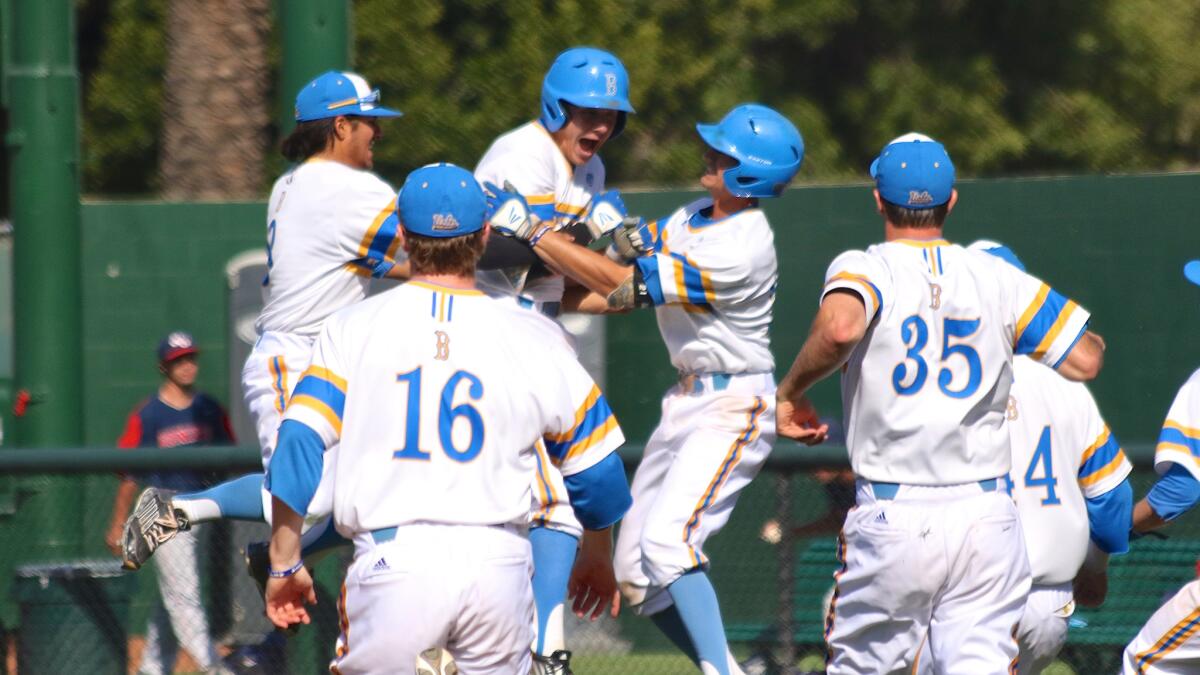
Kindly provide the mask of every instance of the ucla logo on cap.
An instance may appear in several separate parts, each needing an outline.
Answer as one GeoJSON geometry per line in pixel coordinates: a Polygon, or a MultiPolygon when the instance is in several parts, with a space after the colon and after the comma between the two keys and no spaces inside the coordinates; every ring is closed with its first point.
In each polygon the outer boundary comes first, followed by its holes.
{"type": "Polygon", "coordinates": [[[932,204],[934,200],[931,194],[925,190],[920,191],[914,190],[910,190],[909,193],[908,204],[913,206],[920,205],[927,205],[932,204]]]}
{"type": "Polygon", "coordinates": [[[438,231],[451,231],[459,229],[459,223],[452,213],[436,213],[432,215],[432,222],[431,229],[438,231]]]}

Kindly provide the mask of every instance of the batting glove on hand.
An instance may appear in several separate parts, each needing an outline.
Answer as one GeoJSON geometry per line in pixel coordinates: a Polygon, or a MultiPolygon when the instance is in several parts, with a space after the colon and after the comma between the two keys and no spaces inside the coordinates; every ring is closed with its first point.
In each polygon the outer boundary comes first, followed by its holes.
{"type": "Polygon", "coordinates": [[[538,231],[540,222],[530,211],[527,200],[506,180],[503,190],[490,182],[484,182],[485,193],[487,198],[487,214],[488,222],[493,229],[504,235],[527,241],[538,231]]]}
{"type": "Polygon", "coordinates": [[[608,249],[607,254],[610,259],[623,264],[629,264],[635,259],[653,251],[653,238],[645,221],[639,217],[628,216],[622,219],[618,227],[611,232],[612,242],[608,249]]]}
{"type": "Polygon", "coordinates": [[[595,197],[583,218],[594,241],[608,234],[621,225],[623,219],[627,216],[628,212],[618,191],[610,190],[595,197]]]}

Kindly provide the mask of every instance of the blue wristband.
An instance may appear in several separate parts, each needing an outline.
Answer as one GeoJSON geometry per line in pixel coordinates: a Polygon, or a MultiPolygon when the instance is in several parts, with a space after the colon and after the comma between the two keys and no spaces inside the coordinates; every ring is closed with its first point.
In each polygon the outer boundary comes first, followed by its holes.
{"type": "Polygon", "coordinates": [[[279,571],[272,569],[268,569],[268,576],[271,578],[286,578],[294,575],[300,571],[304,566],[303,560],[301,560],[291,567],[285,570],[279,571]]]}

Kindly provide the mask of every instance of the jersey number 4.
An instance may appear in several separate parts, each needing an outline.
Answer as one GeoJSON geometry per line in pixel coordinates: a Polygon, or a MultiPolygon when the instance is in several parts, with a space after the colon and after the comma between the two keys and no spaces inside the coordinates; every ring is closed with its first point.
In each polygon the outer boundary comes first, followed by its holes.
{"type": "MultiPolygon", "coordinates": [[[[459,384],[465,381],[469,384],[467,393],[471,400],[479,400],[483,394],[483,386],[478,377],[460,369],[450,377],[442,389],[438,406],[438,436],[444,454],[451,459],[460,462],[470,462],[480,453],[484,438],[484,423],[479,411],[468,402],[455,406],[453,400],[459,384]],[[465,419],[470,428],[469,440],[463,450],[455,446],[452,432],[455,424],[460,418],[465,419]]],[[[421,408],[422,368],[418,367],[414,370],[397,375],[397,381],[408,383],[408,396],[406,408],[405,443],[403,448],[394,452],[394,458],[428,461],[432,454],[419,448],[421,408]]]]}
{"type": "MultiPolygon", "coordinates": [[[[1057,482],[1052,465],[1052,450],[1051,427],[1045,425],[1039,438],[1038,444],[1024,475],[1024,483],[1026,488],[1045,488],[1046,496],[1041,501],[1042,505],[1057,505],[1061,503],[1056,493],[1057,482]],[[1034,473],[1040,469],[1042,477],[1035,477],[1034,473]]],[[[1006,476],[1010,495],[1013,487],[1012,481],[1006,476]]]]}
{"type": "MultiPolygon", "coordinates": [[[[982,366],[979,354],[973,347],[962,342],[978,331],[980,324],[980,319],[957,319],[945,318],[943,322],[943,341],[940,361],[944,363],[955,357],[961,357],[967,365],[967,382],[957,389],[952,386],[953,373],[948,367],[942,367],[938,374],[938,387],[944,395],[954,398],[967,398],[976,392],[980,385],[982,377],[982,366]]],[[[905,360],[895,367],[892,374],[892,383],[897,394],[906,396],[915,394],[923,388],[927,378],[929,367],[921,353],[928,341],[929,333],[928,324],[918,315],[912,315],[901,323],[901,335],[906,347],[905,360]]]]}

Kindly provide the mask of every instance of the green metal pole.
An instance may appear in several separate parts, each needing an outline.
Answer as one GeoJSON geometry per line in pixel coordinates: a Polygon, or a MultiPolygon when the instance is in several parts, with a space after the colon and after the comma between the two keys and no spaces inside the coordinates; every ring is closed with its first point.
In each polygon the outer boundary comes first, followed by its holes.
{"type": "MultiPolygon", "coordinates": [[[[80,249],[78,161],[78,77],[75,52],[74,3],[69,0],[13,0],[11,7],[12,30],[7,73],[10,130],[5,140],[9,151],[14,243],[14,320],[15,382],[17,390],[28,392],[28,405],[14,423],[17,445],[28,447],[79,445],[82,441],[82,389],[80,249]]],[[[74,479],[54,478],[35,483],[36,495],[21,510],[31,518],[29,531],[41,533],[46,554],[75,555],[79,546],[80,502],[74,479]]]]}
{"type": "MultiPolygon", "coordinates": [[[[294,127],[294,103],[297,92],[317,75],[330,70],[346,70],[350,62],[350,9],[348,0],[276,0],[282,31],[282,65],[278,125],[282,138],[294,127]]],[[[289,639],[287,650],[288,665],[295,672],[315,672],[326,669],[332,655],[331,647],[338,633],[336,605],[342,576],[339,561],[332,556],[316,567],[314,577],[319,603],[313,610],[314,624],[307,629],[308,636],[289,639]]]]}
{"type": "Polygon", "coordinates": [[[348,68],[350,60],[350,42],[349,38],[350,12],[348,0],[277,0],[277,10],[282,31],[282,65],[278,122],[281,136],[285,136],[294,127],[294,103],[297,92],[317,75],[329,70],[343,70],[348,68]]]}

